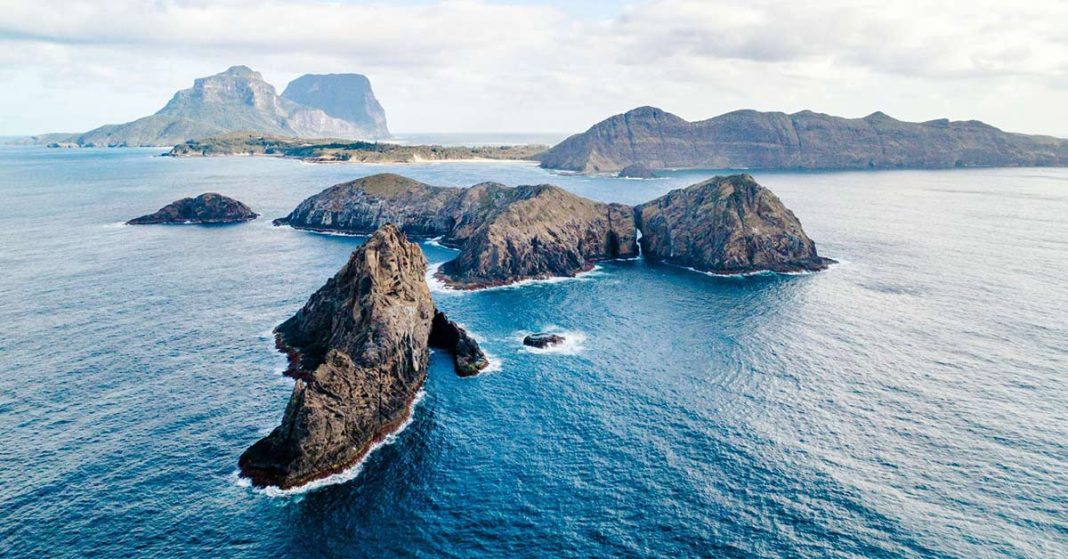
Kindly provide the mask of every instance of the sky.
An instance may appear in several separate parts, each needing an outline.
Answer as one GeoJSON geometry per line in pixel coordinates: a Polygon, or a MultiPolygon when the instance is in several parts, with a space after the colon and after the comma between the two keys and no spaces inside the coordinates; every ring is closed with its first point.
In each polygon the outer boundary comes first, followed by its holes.
{"type": "Polygon", "coordinates": [[[794,0],[718,0],[548,1],[436,0],[386,1],[238,0],[217,2],[168,0],[4,0],[0,12],[0,135],[85,131],[103,124],[124,122],[159,111],[176,90],[191,87],[193,80],[242,63],[260,71],[280,92],[290,80],[304,73],[356,72],[368,75],[394,132],[578,132],[610,116],[644,104],[656,106],[693,121],[742,108],[790,112],[806,109],[856,118],[879,110],[906,121],[978,119],[1010,131],[1068,136],[1068,1],[904,0],[799,2],[794,0]]]}

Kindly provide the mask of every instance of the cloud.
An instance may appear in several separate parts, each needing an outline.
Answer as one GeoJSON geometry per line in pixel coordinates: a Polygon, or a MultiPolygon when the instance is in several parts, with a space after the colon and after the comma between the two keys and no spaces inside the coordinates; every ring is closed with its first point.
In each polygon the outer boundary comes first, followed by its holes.
{"type": "Polygon", "coordinates": [[[1068,116],[1059,116],[1068,69],[1068,2],[1040,0],[1014,5],[990,0],[929,2],[909,0],[796,2],[788,0],[648,0],[632,2],[607,15],[579,13],[557,2],[496,3],[489,0],[334,3],[299,0],[178,1],[8,0],[0,14],[0,74],[10,85],[0,95],[0,133],[87,128],[109,121],[129,120],[160,108],[175,90],[234,64],[248,64],[280,87],[300,73],[354,71],[369,74],[396,130],[490,131],[494,130],[575,131],[611,114],[642,104],[656,104],[688,118],[704,118],[741,107],[790,111],[804,108],[857,116],[881,109],[903,118],[982,118],[1011,129],[1068,132],[1068,116]]]}

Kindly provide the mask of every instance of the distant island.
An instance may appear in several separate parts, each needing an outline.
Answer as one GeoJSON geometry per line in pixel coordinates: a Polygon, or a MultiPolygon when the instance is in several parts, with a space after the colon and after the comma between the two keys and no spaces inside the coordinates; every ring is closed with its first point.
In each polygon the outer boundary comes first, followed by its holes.
{"type": "Polygon", "coordinates": [[[792,114],[741,110],[693,123],[655,107],[641,107],[604,120],[583,133],[574,135],[537,157],[545,168],[589,173],[616,172],[635,165],[653,170],[672,168],[743,169],[798,169],[937,168],[1015,166],[1068,166],[1068,140],[1047,136],[1008,133],[978,121],[951,121],[943,119],[919,123],[902,122],[878,111],[864,118],[850,119],[807,111],[792,114]]]}
{"type": "Polygon", "coordinates": [[[394,163],[411,163],[425,161],[471,160],[485,159],[496,160],[532,160],[549,146],[542,145],[454,146],[430,145],[413,145],[333,139],[303,139],[290,137],[268,136],[252,133],[234,133],[198,140],[190,140],[177,145],[163,155],[177,157],[228,156],[239,155],[276,156],[315,162],[394,163]]]}
{"type": "Polygon", "coordinates": [[[304,75],[291,82],[282,95],[257,72],[245,66],[234,66],[221,73],[195,80],[191,88],[178,91],[166,105],[156,113],[127,123],[107,125],[79,134],[45,134],[24,139],[26,143],[48,144],[52,147],[172,146],[189,140],[241,131],[309,138],[334,137],[349,139],[377,139],[390,137],[384,111],[373,94],[369,80],[360,74],[304,75]]]}
{"type": "Polygon", "coordinates": [[[173,202],[165,206],[154,213],[142,216],[128,221],[126,225],[177,224],[218,224],[239,223],[256,219],[259,215],[251,210],[246,204],[232,198],[216,193],[204,193],[195,197],[185,198],[173,202]]]}

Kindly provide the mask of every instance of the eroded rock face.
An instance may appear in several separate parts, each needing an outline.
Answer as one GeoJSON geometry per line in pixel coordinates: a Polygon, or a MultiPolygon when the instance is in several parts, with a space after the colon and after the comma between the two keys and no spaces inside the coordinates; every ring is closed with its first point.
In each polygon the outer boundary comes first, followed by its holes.
{"type": "Polygon", "coordinates": [[[637,256],[633,211],[626,205],[598,203],[575,195],[552,185],[516,186],[507,204],[490,213],[463,245],[458,256],[441,267],[438,277],[453,287],[468,289],[507,284],[526,279],[540,279],[557,276],[570,276],[591,269],[595,261],[637,256]]]}
{"type": "Polygon", "coordinates": [[[435,310],[425,279],[426,261],[419,247],[408,241],[396,227],[386,225],[353,253],[347,264],[316,293],[298,313],[275,329],[279,346],[291,353],[291,375],[297,379],[280,426],[247,450],[238,461],[242,472],[256,484],[289,488],[337,472],[360,460],[373,443],[399,427],[410,413],[410,407],[427,374],[428,342],[435,310]]]}
{"type": "Polygon", "coordinates": [[[185,198],[171,203],[154,213],[136,218],[126,223],[132,225],[157,224],[214,224],[244,222],[256,219],[258,215],[242,202],[216,193],[205,193],[193,198],[185,198]]]}
{"type": "Polygon", "coordinates": [[[452,354],[457,375],[465,377],[476,375],[490,364],[488,359],[476,341],[459,325],[448,318],[444,313],[437,311],[433,319],[429,342],[430,346],[448,351],[452,354]]]}
{"type": "Polygon", "coordinates": [[[681,189],[674,190],[659,198],[635,207],[636,223],[642,234],[640,241],[643,254],[646,258],[713,273],[730,274],[764,271],[789,272],[824,270],[832,261],[817,254],[815,244],[804,232],[799,221],[771,191],[759,185],[750,175],[742,174],[716,178],[681,189]]]}

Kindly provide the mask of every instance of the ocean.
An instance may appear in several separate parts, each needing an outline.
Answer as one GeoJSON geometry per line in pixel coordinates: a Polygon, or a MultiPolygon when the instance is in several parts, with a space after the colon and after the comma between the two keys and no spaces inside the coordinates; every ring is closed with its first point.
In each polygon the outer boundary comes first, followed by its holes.
{"type": "MultiPolygon", "coordinates": [[[[435,290],[436,304],[475,335],[494,360],[494,370],[473,378],[457,378],[446,354],[434,353],[427,385],[410,423],[340,481],[290,493],[252,489],[235,475],[239,453],[278,424],[291,389],[269,333],[337,270],[363,239],[272,227],[270,221],[331,184],[389,170],[437,185],[553,183],[596,200],[638,203],[716,174],[691,170],[648,181],[557,174],[520,162],[461,162],[408,165],[319,165],[269,158],[178,159],[157,157],[161,149],[53,150],[36,147],[0,148],[0,557],[350,557],[373,556],[464,557],[1053,558],[1068,554],[1068,169],[999,169],[752,173],[795,212],[823,255],[841,262],[818,274],[716,277],[638,260],[606,263],[576,279],[465,293],[435,290]],[[253,223],[223,226],[122,226],[121,222],[207,190],[241,199],[264,216],[253,223]],[[570,343],[547,353],[525,349],[519,340],[531,331],[564,332],[570,343]]],[[[453,250],[422,243],[432,264],[452,258],[453,250]]]]}

